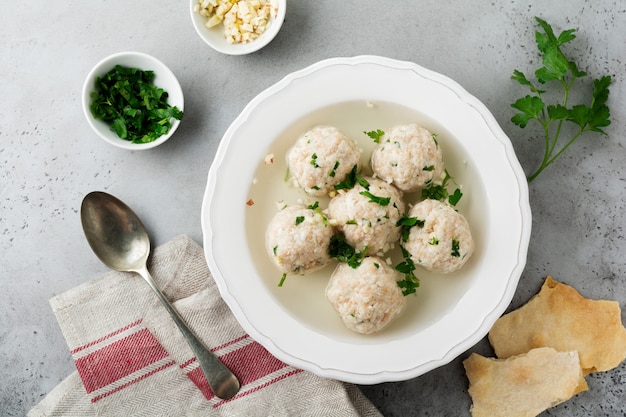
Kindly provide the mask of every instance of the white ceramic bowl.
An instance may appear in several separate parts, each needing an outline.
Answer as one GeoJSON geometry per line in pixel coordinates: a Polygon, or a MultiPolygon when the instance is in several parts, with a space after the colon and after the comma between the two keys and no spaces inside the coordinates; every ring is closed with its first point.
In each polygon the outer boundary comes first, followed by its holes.
{"type": "Polygon", "coordinates": [[[481,340],[510,303],[525,265],[531,229],[531,217],[526,179],[509,140],[485,106],[451,79],[414,64],[375,56],[327,59],[289,75],[254,98],[226,131],[209,172],[201,215],[206,257],[222,296],[246,331],[274,355],[286,363],[322,376],[360,384],[369,384],[410,379],[449,362],[481,340]],[[380,332],[370,335],[361,335],[348,330],[324,297],[324,290],[333,265],[307,276],[289,276],[282,287],[277,286],[282,274],[271,263],[265,247],[265,231],[280,199],[291,205],[301,199],[308,205],[319,199],[309,198],[284,182],[286,171],[285,152],[300,134],[318,124],[334,125],[363,146],[365,164],[374,144],[363,132],[411,122],[420,123],[436,134],[444,155],[446,167],[462,187],[464,195],[457,207],[468,219],[476,245],[474,255],[463,268],[449,275],[437,275],[418,268],[416,274],[422,283],[416,294],[408,297],[406,308],[401,316],[380,332]],[[265,156],[274,154],[274,164],[265,164],[265,156]]]}
{"type": "Polygon", "coordinates": [[[184,99],[182,89],[175,75],[167,66],[156,58],[144,53],[128,51],[113,54],[99,61],[88,74],[83,86],[82,95],[82,103],[85,116],[89,124],[98,136],[112,145],[129,150],[144,150],[153,148],[167,141],[174,133],[180,124],[181,120],[173,120],[172,125],[168,133],[149,143],[138,144],[122,139],[111,129],[109,124],[101,120],[94,118],[90,110],[91,93],[95,91],[95,81],[97,77],[101,77],[118,65],[146,70],[151,70],[155,72],[154,84],[168,92],[168,105],[177,106],[182,112],[184,108],[184,99]]]}
{"type": "Polygon", "coordinates": [[[284,21],[286,12],[286,0],[274,0],[276,4],[276,8],[270,14],[270,26],[258,38],[253,41],[246,43],[231,44],[226,41],[224,34],[224,27],[222,23],[211,28],[205,27],[206,18],[195,12],[194,9],[199,0],[190,0],[190,12],[193,25],[197,33],[204,42],[217,51],[229,55],[243,55],[252,53],[259,50],[271,42],[279,32],[284,21]]]}

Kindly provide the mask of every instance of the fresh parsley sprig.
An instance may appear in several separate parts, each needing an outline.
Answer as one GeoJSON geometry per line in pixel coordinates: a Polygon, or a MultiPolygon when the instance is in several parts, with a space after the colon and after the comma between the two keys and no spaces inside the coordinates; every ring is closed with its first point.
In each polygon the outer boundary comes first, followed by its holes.
{"type": "Polygon", "coordinates": [[[379,129],[375,130],[369,131],[364,131],[363,133],[367,135],[369,137],[376,143],[380,143],[381,138],[384,136],[385,132],[379,129]]]}
{"type": "Polygon", "coordinates": [[[562,86],[563,98],[559,103],[546,105],[544,98],[546,91],[533,84],[520,70],[514,70],[511,78],[529,89],[531,94],[517,100],[511,106],[519,111],[510,120],[523,129],[531,120],[535,120],[544,128],[545,146],[542,162],[535,172],[528,176],[528,182],[533,181],[544,169],[550,165],[574,142],[586,132],[594,132],[606,135],[602,128],[610,125],[610,111],[606,104],[609,94],[609,87],[612,81],[610,76],[606,75],[593,81],[593,91],[590,105],[580,104],[568,108],[570,92],[576,80],[587,75],[586,72],[580,70],[575,62],[567,58],[560,47],[575,39],[575,29],[565,30],[557,36],[549,23],[536,16],[536,20],[543,30],[543,33],[537,31],[535,35],[537,46],[541,56],[543,66],[535,70],[535,77],[542,86],[555,80],[562,86]],[[575,124],[579,129],[557,150],[557,145],[559,141],[563,125],[566,121],[575,124]]]}

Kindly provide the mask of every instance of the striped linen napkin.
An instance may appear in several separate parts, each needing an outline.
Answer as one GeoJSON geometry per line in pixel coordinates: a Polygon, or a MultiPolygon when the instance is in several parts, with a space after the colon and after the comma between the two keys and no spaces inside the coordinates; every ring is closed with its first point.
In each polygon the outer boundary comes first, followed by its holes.
{"type": "Polygon", "coordinates": [[[113,271],[55,297],[50,300],[77,369],[29,412],[28,417],[51,416],[337,416],[356,416],[377,417],[381,415],[356,386],[320,377],[281,362],[245,333],[221,298],[207,267],[202,248],[186,236],[180,236],[154,250],[149,267],[157,284],[201,340],[234,372],[241,382],[241,391],[230,400],[222,400],[213,394],[193,354],[175,325],[148,285],[138,275],[113,271]]]}

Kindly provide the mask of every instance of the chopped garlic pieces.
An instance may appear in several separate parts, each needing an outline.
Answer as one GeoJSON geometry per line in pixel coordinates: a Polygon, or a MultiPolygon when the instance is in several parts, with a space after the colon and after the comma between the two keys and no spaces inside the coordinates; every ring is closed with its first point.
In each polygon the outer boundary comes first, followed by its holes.
{"type": "Polygon", "coordinates": [[[270,15],[277,7],[272,0],[198,0],[198,4],[193,8],[195,12],[207,18],[205,25],[208,29],[223,23],[224,27],[224,34],[227,42],[232,44],[250,42],[258,38],[270,25],[270,15]]]}

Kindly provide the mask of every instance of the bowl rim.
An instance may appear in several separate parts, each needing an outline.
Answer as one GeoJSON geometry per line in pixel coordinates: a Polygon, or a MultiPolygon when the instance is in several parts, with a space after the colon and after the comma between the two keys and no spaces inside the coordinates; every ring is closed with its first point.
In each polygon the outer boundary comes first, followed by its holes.
{"type": "MultiPolygon", "coordinates": [[[[510,304],[525,266],[532,225],[527,182],[510,140],[502,130],[491,113],[483,104],[454,81],[447,77],[410,62],[370,55],[361,55],[353,57],[342,57],[323,60],[290,74],[255,97],[232,123],[224,135],[208,173],[207,183],[202,205],[201,219],[203,234],[203,245],[207,261],[221,295],[245,331],[280,360],[296,367],[307,370],[321,376],[359,384],[370,384],[411,379],[450,362],[482,339],[510,304]],[[224,210],[225,202],[216,198],[214,193],[219,185],[218,177],[224,173],[222,169],[234,135],[251,120],[260,119],[254,113],[255,109],[285,89],[298,84],[312,75],[318,80],[322,72],[332,67],[341,69],[377,67],[383,71],[392,70],[405,71],[446,89],[472,111],[488,131],[492,134],[500,154],[504,155],[508,172],[506,176],[512,181],[508,196],[513,196],[510,203],[515,209],[516,234],[513,239],[514,246],[507,250],[507,280],[501,284],[502,293],[497,293],[500,298],[490,303],[484,303],[474,298],[470,300],[463,298],[463,306],[486,305],[484,314],[471,321],[471,333],[461,340],[448,341],[445,350],[417,362],[412,361],[401,369],[383,369],[365,372],[349,368],[333,359],[333,366],[321,365],[309,357],[293,353],[294,342],[286,342],[284,337],[279,341],[273,340],[268,325],[259,328],[258,317],[251,319],[248,306],[242,306],[233,290],[233,283],[224,275],[231,271],[223,262],[224,256],[234,238],[226,237],[222,230],[214,230],[215,221],[224,210]]],[[[292,318],[282,318],[280,324],[272,323],[272,327],[282,326],[291,331],[295,329],[308,335],[314,332],[292,318]]],[[[340,341],[334,341],[318,333],[316,337],[333,347],[348,351],[354,346],[340,341]]],[[[394,340],[384,343],[385,348],[395,349],[404,341],[394,340]]],[[[271,306],[273,318],[285,311],[279,307],[271,306]]],[[[228,210],[236,214],[243,213],[243,208],[229,206],[228,210]]],[[[353,96],[361,92],[354,89],[349,92],[353,96]]],[[[366,346],[362,351],[371,353],[370,346],[366,346]]],[[[247,176],[250,170],[246,168],[241,177],[247,176]]],[[[312,349],[307,347],[307,354],[312,349]]]]}
{"type": "Polygon", "coordinates": [[[212,41],[206,32],[208,29],[204,27],[204,17],[194,12],[194,7],[198,2],[198,0],[190,0],[190,17],[194,28],[200,39],[216,51],[227,55],[238,56],[250,54],[258,51],[268,45],[278,34],[284,22],[286,14],[286,10],[287,0],[275,0],[278,5],[276,16],[271,16],[272,23],[259,38],[251,42],[240,44],[228,44],[226,41],[217,43],[212,41]]]}
{"type": "Polygon", "coordinates": [[[169,96],[168,99],[175,97],[180,97],[180,103],[169,103],[176,106],[182,111],[184,111],[184,96],[181,85],[175,75],[162,61],[155,57],[144,52],[130,51],[121,51],[109,55],[103,58],[94,65],[88,73],[83,83],[82,90],[82,106],[85,117],[89,125],[96,134],[106,142],[120,148],[128,150],[145,150],[157,147],[171,138],[180,124],[181,120],[174,120],[169,131],[152,142],[138,144],[119,138],[115,133],[111,131],[108,124],[100,120],[95,119],[91,113],[90,109],[91,99],[91,93],[95,90],[94,83],[97,76],[103,75],[110,70],[121,60],[135,58],[148,63],[143,70],[150,70],[154,71],[156,75],[155,80],[159,77],[167,77],[168,81],[168,86],[166,90],[169,96]]]}

